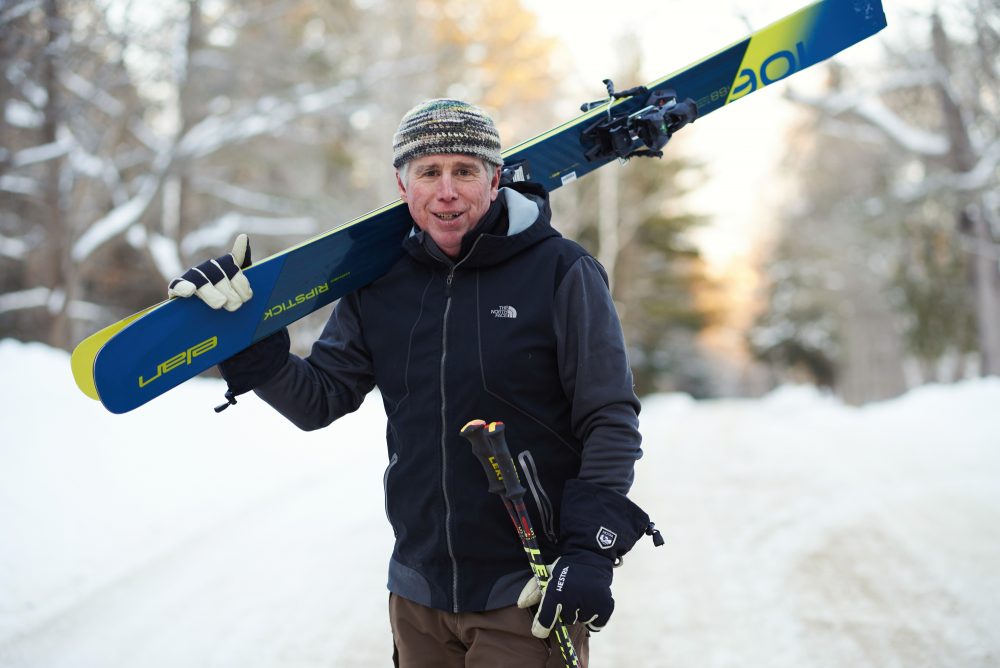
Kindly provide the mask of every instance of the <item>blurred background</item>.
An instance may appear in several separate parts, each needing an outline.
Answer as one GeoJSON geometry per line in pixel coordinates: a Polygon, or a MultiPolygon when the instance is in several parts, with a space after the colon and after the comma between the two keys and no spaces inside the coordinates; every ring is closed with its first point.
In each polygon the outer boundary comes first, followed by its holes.
{"type": "MultiPolygon", "coordinates": [[[[0,666],[7,668],[386,666],[391,649],[383,586],[392,537],[382,511],[385,415],[375,395],[353,416],[317,433],[299,433],[251,394],[220,416],[223,382],[198,378],[129,415],[112,415],[76,390],[66,352],[87,335],[165,297],[167,281],[192,264],[228,251],[237,232],[249,232],[258,260],[396,199],[390,141],[401,114],[422,99],[448,95],[478,103],[495,115],[507,148],[576,115],[581,102],[602,98],[608,76],[621,88],[665,76],[798,9],[807,0],[718,0],[615,3],[435,0],[0,0],[0,561],[0,666]]],[[[631,495],[658,523],[668,546],[636,549],[615,585],[616,618],[593,644],[594,666],[991,668],[1000,665],[1000,425],[993,412],[1000,401],[1000,4],[995,0],[885,0],[888,28],[830,61],[760,91],[679,131],[663,158],[610,165],[553,194],[554,226],[582,243],[608,268],[643,403],[644,451],[631,495]]],[[[291,327],[297,351],[306,351],[328,314],[328,307],[291,327]]]]}
{"type": "MultiPolygon", "coordinates": [[[[227,251],[236,233],[249,232],[256,258],[264,257],[395,199],[390,140],[401,114],[424,98],[451,95],[482,105],[496,117],[507,148],[575,115],[581,102],[602,97],[605,76],[624,88],[677,70],[800,7],[799,0],[707,0],[694,7],[679,0],[584,8],[577,2],[471,2],[462,0],[1,0],[0,16],[0,336],[68,349],[96,330],[164,297],[166,282],[194,263],[227,251]]],[[[1000,374],[1000,102],[1000,8],[994,0],[887,1],[888,29],[835,59],[708,116],[675,136],[663,161],[639,159],[609,167],[553,194],[556,228],[581,242],[606,266],[626,332],[639,393],[682,391],[697,398],[759,396],[787,381],[818,384],[852,405],[890,398],[923,384],[1000,374]]],[[[328,313],[325,309],[293,327],[296,348],[306,351],[328,313]]]]}

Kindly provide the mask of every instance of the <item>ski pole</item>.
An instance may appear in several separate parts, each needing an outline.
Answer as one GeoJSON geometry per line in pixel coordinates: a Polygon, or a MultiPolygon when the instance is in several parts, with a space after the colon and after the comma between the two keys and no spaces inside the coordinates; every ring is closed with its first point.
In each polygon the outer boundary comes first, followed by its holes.
{"type": "MultiPolygon", "coordinates": [[[[465,425],[459,433],[471,443],[473,452],[483,467],[488,479],[489,491],[500,496],[514,525],[528,558],[534,576],[539,587],[544,590],[550,577],[548,567],[541,555],[536,536],[524,501],[525,489],[520,482],[515,465],[504,436],[504,424],[500,422],[487,423],[482,420],[472,420],[465,425]]],[[[553,628],[554,636],[567,668],[578,668],[580,664],[566,625],[561,619],[553,628]]]]}

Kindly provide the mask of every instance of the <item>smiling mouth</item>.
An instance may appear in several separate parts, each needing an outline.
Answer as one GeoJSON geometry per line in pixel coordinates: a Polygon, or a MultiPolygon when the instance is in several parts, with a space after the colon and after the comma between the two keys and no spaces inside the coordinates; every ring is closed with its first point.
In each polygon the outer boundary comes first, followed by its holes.
{"type": "Polygon", "coordinates": [[[440,220],[445,221],[450,221],[455,219],[462,215],[461,213],[435,213],[434,216],[440,220]]]}

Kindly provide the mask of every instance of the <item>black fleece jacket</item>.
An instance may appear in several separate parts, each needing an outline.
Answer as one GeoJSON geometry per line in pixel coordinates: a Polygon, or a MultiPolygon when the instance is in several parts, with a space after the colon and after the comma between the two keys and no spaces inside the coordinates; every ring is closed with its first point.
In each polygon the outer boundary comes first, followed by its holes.
{"type": "Polygon", "coordinates": [[[255,392],[302,429],[317,429],[358,408],[366,394],[378,385],[388,418],[387,437],[389,464],[385,474],[386,511],[397,538],[389,568],[389,590],[423,605],[455,612],[488,610],[513,604],[529,575],[522,549],[501,502],[487,491],[487,481],[460,430],[470,419],[504,420],[508,443],[528,481],[530,507],[545,557],[556,558],[561,501],[566,483],[573,478],[621,499],[631,486],[634,462],[641,456],[638,411],[622,335],[603,269],[586,251],[551,228],[547,195],[531,183],[503,189],[480,225],[468,234],[460,260],[452,261],[417,229],[404,243],[407,252],[384,277],[340,301],[307,359],[291,355],[275,376],[255,392]]]}

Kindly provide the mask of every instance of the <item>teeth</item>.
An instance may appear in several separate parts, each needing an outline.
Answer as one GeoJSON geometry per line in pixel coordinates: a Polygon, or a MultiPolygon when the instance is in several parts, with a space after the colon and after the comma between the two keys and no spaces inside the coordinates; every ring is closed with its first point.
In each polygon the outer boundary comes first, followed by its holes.
{"type": "Polygon", "coordinates": [[[461,214],[454,213],[452,214],[435,214],[439,219],[444,220],[452,220],[458,217],[461,214]]]}

